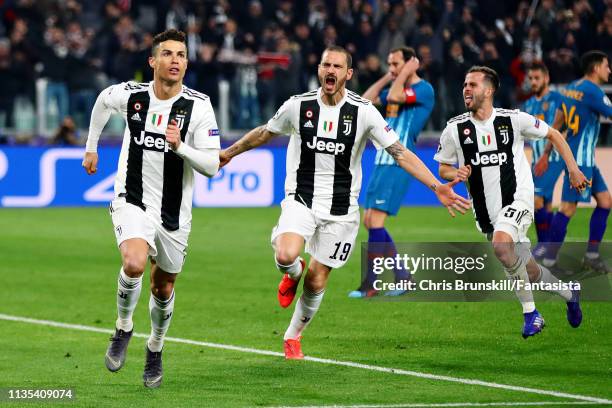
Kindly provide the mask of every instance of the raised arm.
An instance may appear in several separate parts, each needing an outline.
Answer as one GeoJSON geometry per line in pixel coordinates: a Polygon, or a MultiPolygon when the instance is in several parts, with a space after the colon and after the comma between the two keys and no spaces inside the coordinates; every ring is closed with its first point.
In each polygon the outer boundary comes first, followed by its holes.
{"type": "Polygon", "coordinates": [[[397,141],[385,149],[394,159],[398,165],[428,187],[434,192],[441,203],[446,206],[450,214],[455,217],[454,209],[463,214],[470,208],[470,202],[466,199],[454,193],[452,187],[460,181],[457,177],[452,182],[445,184],[441,184],[422,161],[414,153],[407,149],[398,141],[397,141]]]}
{"type": "Polygon", "coordinates": [[[405,85],[409,78],[413,76],[419,67],[419,60],[415,57],[413,57],[405,63],[400,71],[398,75],[392,84],[387,98],[388,102],[392,103],[401,104],[407,103],[407,97],[405,89],[405,85]]]}
{"type": "Polygon", "coordinates": [[[364,98],[369,100],[376,105],[380,105],[381,103],[379,96],[383,89],[391,82],[392,78],[391,74],[387,73],[378,80],[368,88],[362,96],[364,98]]]}
{"type": "Polygon", "coordinates": [[[244,136],[226,149],[222,150],[219,155],[220,163],[220,168],[221,168],[231,161],[232,158],[244,152],[265,144],[273,137],[279,135],[268,130],[266,125],[262,125],[255,128],[250,131],[244,136]]]}

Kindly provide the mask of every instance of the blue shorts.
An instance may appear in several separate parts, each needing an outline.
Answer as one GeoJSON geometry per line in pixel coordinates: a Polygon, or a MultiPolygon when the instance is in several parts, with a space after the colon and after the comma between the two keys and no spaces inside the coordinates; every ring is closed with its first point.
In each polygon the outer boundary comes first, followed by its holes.
{"type": "Polygon", "coordinates": [[[562,201],[569,202],[591,202],[591,196],[601,192],[609,191],[598,167],[585,167],[579,166],[580,169],[586,177],[588,179],[592,180],[592,185],[588,187],[581,193],[577,192],[576,189],[571,188],[568,173],[565,174],[562,196],[562,201]]]}
{"type": "Polygon", "coordinates": [[[375,209],[386,212],[389,215],[396,215],[398,212],[404,197],[408,189],[412,176],[400,167],[392,165],[376,165],[367,188],[364,208],[369,209],[375,209]]]}
{"type": "Polygon", "coordinates": [[[540,177],[533,176],[535,191],[535,196],[543,197],[545,202],[551,202],[552,200],[554,188],[557,180],[564,169],[565,165],[563,161],[554,161],[549,163],[547,171],[540,177]]]}

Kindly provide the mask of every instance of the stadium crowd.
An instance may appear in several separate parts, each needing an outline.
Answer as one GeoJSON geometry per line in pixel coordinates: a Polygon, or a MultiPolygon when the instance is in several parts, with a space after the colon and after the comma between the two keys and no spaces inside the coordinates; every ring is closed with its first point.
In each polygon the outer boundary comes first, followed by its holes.
{"type": "Polygon", "coordinates": [[[250,128],[271,117],[278,106],[291,95],[303,92],[316,85],[316,67],[324,47],[331,44],[344,45],[353,55],[356,74],[348,88],[360,93],[384,74],[386,57],[390,49],[405,44],[415,48],[421,63],[419,74],[434,85],[437,101],[428,127],[440,130],[448,118],[464,111],[461,89],[466,70],[473,64],[484,64],[498,71],[503,82],[496,102],[503,106],[516,106],[529,95],[529,86],[526,80],[526,69],[534,60],[542,60],[549,66],[552,83],[566,83],[580,76],[577,59],[585,51],[598,48],[612,56],[612,0],[561,0],[522,1],[382,0],[156,0],[5,0],[0,2],[0,113],[4,113],[6,127],[13,128],[15,100],[17,95],[34,106],[36,79],[47,79],[46,104],[55,103],[58,123],[68,116],[73,118],[78,128],[86,128],[97,93],[110,83],[129,80],[150,81],[152,74],[147,62],[153,35],[168,28],[179,28],[188,34],[189,69],[185,84],[211,96],[214,105],[219,101],[219,80],[224,79],[230,83],[230,108],[232,128],[250,128]]]}

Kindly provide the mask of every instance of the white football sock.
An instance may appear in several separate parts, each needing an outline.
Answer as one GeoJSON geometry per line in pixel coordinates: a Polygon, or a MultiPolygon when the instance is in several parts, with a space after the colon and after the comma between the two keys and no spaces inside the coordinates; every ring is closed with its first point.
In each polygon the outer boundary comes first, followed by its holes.
{"type": "MultiPolygon", "coordinates": [[[[538,265],[540,269],[540,275],[536,282],[540,282],[557,285],[559,285],[563,282],[557,278],[553,275],[551,273],[547,268],[541,265],[538,265]]],[[[550,291],[556,293],[560,296],[566,300],[566,302],[571,300],[572,296],[572,292],[569,290],[559,290],[550,291]]]]}
{"type": "Polygon", "coordinates": [[[138,302],[141,291],[142,283],[142,275],[137,278],[132,278],[126,275],[122,267],[118,279],[117,305],[118,315],[116,323],[116,328],[129,332],[133,329],[133,323],[132,318],[134,310],[138,302]]]}
{"type": "Polygon", "coordinates": [[[150,351],[154,352],[158,352],[162,350],[165,335],[170,325],[171,319],[173,314],[175,294],[174,289],[169,299],[165,300],[159,299],[152,294],[151,295],[149,303],[150,316],[151,320],[151,333],[147,343],[150,351]]]}
{"type": "Polygon", "coordinates": [[[523,308],[523,313],[529,313],[535,311],[535,306],[532,291],[525,288],[524,285],[530,282],[527,271],[525,262],[519,258],[513,266],[509,268],[503,268],[508,278],[513,281],[517,281],[522,280],[522,286],[518,287],[515,292],[523,308]]]}
{"type": "Polygon", "coordinates": [[[284,274],[288,274],[290,278],[294,280],[298,280],[301,276],[302,272],[302,268],[301,261],[302,259],[299,255],[292,264],[288,265],[284,265],[279,263],[275,255],[275,261],[277,268],[280,272],[284,274]]]}
{"type": "Polygon", "coordinates": [[[296,303],[295,309],[289,326],[284,335],[284,340],[291,339],[297,339],[310,322],[318,310],[322,300],[325,291],[323,290],[317,293],[313,293],[304,288],[303,293],[296,303]]]}

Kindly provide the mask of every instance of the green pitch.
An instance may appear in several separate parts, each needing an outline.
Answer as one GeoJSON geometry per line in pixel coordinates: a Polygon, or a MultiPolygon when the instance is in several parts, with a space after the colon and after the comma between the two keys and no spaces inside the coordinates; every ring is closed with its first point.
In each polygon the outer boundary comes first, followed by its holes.
{"type": "MultiPolygon", "coordinates": [[[[160,390],[144,389],[141,378],[144,361],[144,338],[132,338],[125,367],[119,373],[109,373],[102,363],[109,335],[0,319],[0,387],[31,388],[74,388],[77,400],[72,406],[158,406],[213,407],[459,403],[524,402],[553,402],[570,406],[578,400],[526,392],[424,378],[309,361],[287,362],[281,357],[168,342],[164,352],[165,379],[160,390]]],[[[522,319],[518,302],[488,303],[432,303],[364,301],[347,298],[347,293],[360,283],[358,251],[344,268],[333,271],[322,307],[301,342],[307,356],[575,394],[612,400],[612,304],[601,302],[584,303],[585,320],[579,329],[571,329],[565,320],[565,304],[545,301],[538,306],[549,324],[542,334],[524,341],[520,335],[522,319]]],[[[175,313],[168,336],[185,339],[282,352],[282,336],[294,309],[283,310],[277,305],[276,290],[280,275],[275,269],[268,237],[280,211],[276,208],[257,209],[195,209],[189,252],[183,273],[177,281],[175,313]]],[[[84,209],[0,210],[0,275],[4,281],[0,305],[1,314],[111,329],[115,319],[115,292],[120,260],[107,210],[100,208],[84,209]]],[[[470,215],[451,220],[443,209],[405,208],[388,226],[397,241],[481,241],[470,215]]],[[[149,333],[147,290],[143,290],[135,317],[135,332],[149,333]]],[[[570,224],[569,239],[586,239],[589,212],[581,210],[570,224]]],[[[0,405],[15,406],[49,405],[12,403],[0,400],[0,405]]],[[[367,238],[363,229],[358,240],[367,238]]]]}

